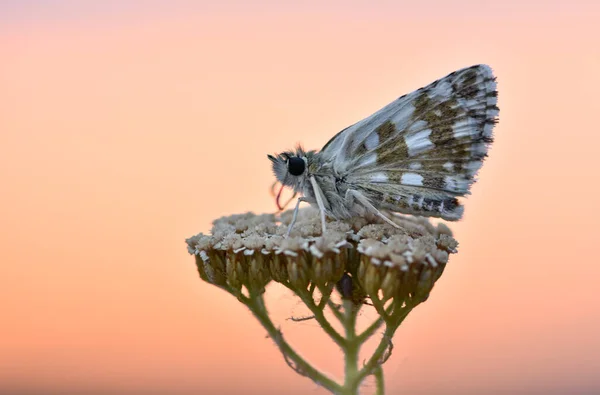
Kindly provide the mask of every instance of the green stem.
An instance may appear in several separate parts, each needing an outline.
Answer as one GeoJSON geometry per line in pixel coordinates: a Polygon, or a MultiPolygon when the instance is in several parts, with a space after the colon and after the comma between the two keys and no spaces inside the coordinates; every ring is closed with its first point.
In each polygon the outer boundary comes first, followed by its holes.
{"type": "Polygon", "coordinates": [[[343,390],[340,394],[349,395],[356,395],[358,392],[358,388],[362,380],[359,378],[358,361],[359,352],[362,344],[359,340],[356,334],[356,319],[361,305],[356,305],[350,300],[343,300],[344,319],[343,322],[346,338],[346,343],[343,349],[345,354],[345,380],[343,390]]]}
{"type": "Polygon", "coordinates": [[[343,386],[337,383],[315,368],[295,351],[285,340],[281,332],[273,323],[269,317],[264,301],[262,293],[251,292],[248,297],[233,289],[227,289],[249,308],[275,342],[282,353],[287,364],[299,374],[307,377],[332,393],[340,395],[357,395],[361,384],[367,376],[373,375],[376,383],[376,394],[383,395],[385,390],[382,364],[388,359],[391,354],[392,345],[391,340],[396,330],[417,303],[412,303],[403,306],[399,303],[392,303],[386,309],[381,301],[377,299],[373,300],[375,307],[381,316],[361,333],[357,334],[356,327],[357,317],[362,305],[354,303],[350,300],[345,299],[338,310],[329,299],[325,302],[316,303],[310,291],[306,289],[300,291],[287,284],[283,284],[298,295],[313,314],[315,319],[329,336],[342,348],[345,358],[345,376],[343,386]],[[372,355],[360,370],[358,364],[359,353],[362,346],[385,321],[386,327],[382,339],[372,355]],[[334,315],[338,318],[344,329],[344,336],[340,335],[327,320],[322,309],[327,304],[334,311],[334,315]]]}
{"type": "Polygon", "coordinates": [[[358,374],[358,380],[362,381],[367,376],[373,374],[377,374],[377,371],[389,356],[384,355],[386,351],[391,352],[392,343],[391,342],[393,336],[396,330],[412,309],[415,306],[407,306],[405,307],[393,312],[392,316],[386,322],[386,329],[380,342],[373,354],[358,374]]]}
{"type": "Polygon", "coordinates": [[[320,288],[319,289],[322,295],[322,297],[317,307],[321,310],[324,310],[325,307],[329,301],[333,290],[334,284],[328,284],[324,289],[320,288]]]}
{"type": "Polygon", "coordinates": [[[338,307],[340,307],[330,300],[328,300],[327,303],[328,306],[332,312],[335,317],[343,324],[344,320],[344,316],[343,316],[338,307]]]}
{"type": "Polygon", "coordinates": [[[376,295],[372,295],[371,299],[373,306],[380,316],[366,329],[358,336],[361,343],[363,343],[371,337],[381,326],[385,322],[387,322],[387,317],[389,317],[393,310],[396,304],[392,303],[386,308],[384,308],[384,304],[378,299],[376,295]]]}
{"type": "Polygon", "coordinates": [[[376,390],[375,395],[384,395],[385,391],[382,366],[377,366],[375,369],[373,374],[375,378],[376,384],[376,390]]]}
{"type": "Polygon", "coordinates": [[[299,296],[304,303],[310,310],[314,316],[315,319],[323,329],[338,346],[343,347],[345,343],[345,339],[337,332],[329,322],[324,315],[323,311],[315,304],[311,294],[301,292],[290,285],[284,283],[283,285],[299,296]]]}
{"type": "Polygon", "coordinates": [[[358,336],[360,343],[364,343],[367,340],[373,335],[375,331],[379,329],[384,322],[386,317],[391,313],[393,309],[392,303],[388,308],[384,310],[385,315],[381,315],[373,323],[358,336]]]}
{"type": "Polygon", "coordinates": [[[309,378],[319,385],[334,393],[340,393],[342,389],[337,383],[319,371],[297,353],[285,340],[280,330],[278,330],[270,319],[267,312],[262,295],[251,295],[241,301],[244,302],[267,331],[269,335],[275,342],[282,353],[287,363],[291,367],[298,373],[309,378]]]}

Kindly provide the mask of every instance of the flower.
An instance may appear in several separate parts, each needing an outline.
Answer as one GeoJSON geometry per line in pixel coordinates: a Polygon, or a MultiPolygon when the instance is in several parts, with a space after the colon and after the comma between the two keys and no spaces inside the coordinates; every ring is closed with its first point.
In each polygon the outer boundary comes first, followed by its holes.
{"type": "Polygon", "coordinates": [[[363,380],[371,374],[375,377],[378,393],[383,393],[383,364],[390,358],[393,348],[392,337],[399,326],[414,307],[427,299],[435,283],[442,274],[450,254],[456,252],[457,243],[448,227],[442,224],[434,226],[426,219],[407,216],[391,216],[398,227],[394,227],[377,217],[357,217],[346,220],[328,222],[325,234],[321,234],[320,216],[316,209],[306,208],[301,211],[289,237],[285,237],[293,212],[288,210],[280,215],[244,213],[215,219],[210,235],[198,234],[186,240],[189,252],[195,256],[197,266],[202,279],[227,291],[248,307],[266,330],[282,353],[287,364],[299,374],[308,377],[331,392],[338,394],[356,394],[363,380]],[[270,281],[279,282],[296,294],[314,315],[299,320],[315,319],[324,331],[342,350],[345,356],[345,378],[341,384],[314,367],[291,347],[281,332],[270,319],[263,295],[270,281]],[[385,331],[373,354],[359,367],[359,350],[385,323],[385,331]],[[366,304],[372,305],[379,315],[362,333],[357,333],[356,323],[359,311],[366,304]],[[325,313],[327,308],[343,328],[343,333],[338,332],[325,313]],[[333,301],[333,289],[338,291],[337,302],[333,301]]]}
{"type": "Polygon", "coordinates": [[[220,218],[214,221],[211,235],[198,234],[186,240],[189,252],[195,256],[200,276],[207,282],[229,289],[240,290],[244,287],[250,292],[264,292],[264,287],[272,280],[304,288],[314,283],[320,290],[328,284],[335,284],[348,272],[352,278],[354,287],[359,287],[365,297],[383,303],[391,299],[397,302],[405,303],[410,300],[417,303],[426,300],[436,280],[441,276],[450,254],[456,252],[457,243],[452,237],[451,231],[444,224],[432,225],[427,219],[407,216],[391,216],[399,228],[393,227],[376,217],[357,217],[346,220],[327,222],[327,232],[321,236],[321,226],[318,211],[312,207],[299,210],[298,219],[289,237],[284,237],[293,212],[287,210],[278,218],[272,214],[257,215],[252,213],[239,214],[220,218]]]}

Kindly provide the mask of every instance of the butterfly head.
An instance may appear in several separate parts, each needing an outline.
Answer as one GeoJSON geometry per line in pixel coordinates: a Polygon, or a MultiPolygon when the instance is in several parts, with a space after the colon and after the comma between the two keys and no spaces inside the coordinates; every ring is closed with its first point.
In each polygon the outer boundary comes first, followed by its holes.
{"type": "Polygon", "coordinates": [[[275,156],[269,155],[268,156],[272,163],[272,168],[277,181],[281,183],[282,185],[294,188],[301,184],[305,178],[307,173],[307,160],[306,155],[302,149],[298,148],[295,152],[284,152],[275,156]]]}

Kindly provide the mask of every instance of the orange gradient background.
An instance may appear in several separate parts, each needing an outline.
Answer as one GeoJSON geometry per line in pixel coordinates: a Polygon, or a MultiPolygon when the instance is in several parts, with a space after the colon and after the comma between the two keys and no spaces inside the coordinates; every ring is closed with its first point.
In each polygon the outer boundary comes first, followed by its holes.
{"type": "MultiPolygon", "coordinates": [[[[267,155],[301,143],[311,149],[321,147],[332,135],[406,93],[462,67],[478,63],[491,64],[498,78],[500,117],[494,145],[469,198],[464,220],[451,226],[461,245],[427,302],[412,313],[396,335],[394,354],[384,367],[389,394],[600,394],[600,251],[600,175],[600,35],[598,2],[508,1],[493,5],[466,0],[448,3],[339,1],[327,3],[229,2],[216,5],[200,2],[97,3],[57,1],[2,2],[0,17],[0,394],[280,394],[322,394],[323,390],[292,372],[257,321],[232,296],[199,280],[193,258],[187,254],[184,238],[209,230],[212,219],[244,211],[271,212],[275,206],[268,192],[272,179],[267,155]]],[[[273,310],[299,350],[330,372],[340,373],[340,354],[316,334],[315,324],[284,322],[299,306],[290,295],[287,309],[272,302],[273,310]]]]}

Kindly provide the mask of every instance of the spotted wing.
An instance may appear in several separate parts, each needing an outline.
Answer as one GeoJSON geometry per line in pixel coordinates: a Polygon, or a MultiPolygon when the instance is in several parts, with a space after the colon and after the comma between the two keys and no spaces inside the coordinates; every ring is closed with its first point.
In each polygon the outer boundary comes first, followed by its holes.
{"type": "Polygon", "coordinates": [[[351,188],[359,190],[377,207],[400,212],[439,217],[449,220],[461,219],[463,209],[455,197],[467,195],[492,141],[492,130],[498,115],[496,83],[490,67],[485,65],[478,65],[459,70],[423,88],[401,97],[367,118],[342,131],[326,144],[321,154],[345,180],[351,188]]]}

